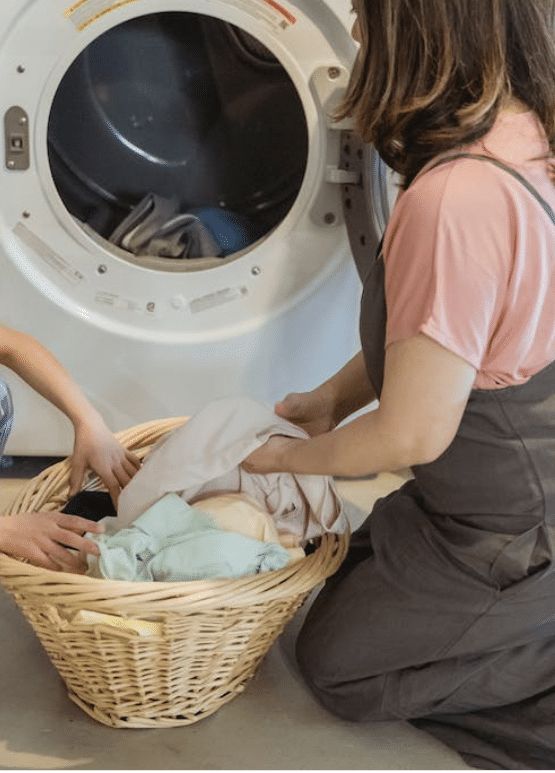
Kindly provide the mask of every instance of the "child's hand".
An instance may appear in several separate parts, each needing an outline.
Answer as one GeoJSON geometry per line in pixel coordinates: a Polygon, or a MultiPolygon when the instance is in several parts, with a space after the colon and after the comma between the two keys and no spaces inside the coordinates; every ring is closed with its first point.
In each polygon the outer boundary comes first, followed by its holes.
{"type": "Polygon", "coordinates": [[[0,517],[0,551],[7,553],[19,558],[24,558],[34,565],[48,569],[82,573],[87,568],[83,554],[73,553],[68,547],[87,553],[99,555],[98,545],[82,536],[85,532],[102,533],[104,529],[101,525],[78,516],[56,512],[30,512],[0,517]]]}
{"type": "Polygon", "coordinates": [[[99,414],[76,426],[75,433],[74,451],[71,460],[70,487],[69,496],[73,496],[81,490],[85,473],[88,468],[97,473],[108,489],[114,505],[116,508],[121,489],[126,485],[141,467],[141,462],[137,456],[123,447],[105,424],[99,414]]]}

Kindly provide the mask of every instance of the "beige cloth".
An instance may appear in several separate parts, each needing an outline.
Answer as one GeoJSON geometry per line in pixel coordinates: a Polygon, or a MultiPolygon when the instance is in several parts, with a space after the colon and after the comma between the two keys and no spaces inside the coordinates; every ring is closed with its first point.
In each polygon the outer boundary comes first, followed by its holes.
{"type": "Polygon", "coordinates": [[[244,470],[240,465],[245,458],[274,434],[307,439],[307,434],[300,428],[277,416],[271,409],[245,397],[221,399],[210,403],[181,427],[169,433],[157,443],[146,457],[143,466],[121,493],[118,506],[118,528],[125,528],[168,492],[176,492],[191,505],[211,495],[240,492],[247,495],[265,512],[271,516],[282,543],[285,535],[290,535],[289,546],[297,545],[328,531],[345,531],[346,523],[341,501],[331,478],[318,475],[294,475],[287,473],[253,474],[244,470]]]}
{"type": "Polygon", "coordinates": [[[266,543],[275,543],[280,544],[288,550],[291,556],[291,562],[306,557],[303,548],[293,546],[290,533],[279,535],[271,517],[265,512],[248,495],[237,493],[229,493],[196,500],[190,504],[195,508],[210,515],[220,530],[238,533],[250,538],[266,543]]]}

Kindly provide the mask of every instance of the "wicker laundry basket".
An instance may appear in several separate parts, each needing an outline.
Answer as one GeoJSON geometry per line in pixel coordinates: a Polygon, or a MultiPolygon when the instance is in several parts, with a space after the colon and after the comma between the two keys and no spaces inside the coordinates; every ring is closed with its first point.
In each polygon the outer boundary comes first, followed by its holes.
{"type": "MultiPolygon", "coordinates": [[[[338,568],[347,552],[347,535],[326,534],[315,552],[291,567],[239,579],[161,583],[111,581],[41,569],[0,553],[0,580],[27,617],[67,686],[70,698],[94,719],[109,726],[136,728],[189,725],[211,714],[242,691],[276,638],[313,588],[338,568]]],[[[30,510],[59,510],[67,503],[69,462],[65,460],[43,471],[25,486],[9,510],[7,515],[30,510]]],[[[142,457],[162,435],[183,423],[186,419],[169,419],[140,425],[118,434],[122,443],[142,457]]],[[[101,488],[97,479],[90,479],[87,489],[101,488]]]]}

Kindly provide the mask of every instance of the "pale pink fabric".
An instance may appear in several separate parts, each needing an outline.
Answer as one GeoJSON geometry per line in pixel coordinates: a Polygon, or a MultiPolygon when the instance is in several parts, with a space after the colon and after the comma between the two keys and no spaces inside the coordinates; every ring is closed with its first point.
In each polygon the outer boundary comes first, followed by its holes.
{"type": "MultiPolygon", "coordinates": [[[[489,163],[473,160],[456,160],[424,173],[398,199],[385,235],[386,298],[388,315],[386,345],[424,333],[477,368],[475,387],[488,389],[523,383],[555,359],[555,226],[531,194],[506,172],[489,163]]],[[[482,141],[460,150],[493,156],[519,170],[555,211],[555,187],[551,181],[545,156],[549,149],[540,123],[532,112],[517,114],[503,112],[490,133],[482,141]]]]}

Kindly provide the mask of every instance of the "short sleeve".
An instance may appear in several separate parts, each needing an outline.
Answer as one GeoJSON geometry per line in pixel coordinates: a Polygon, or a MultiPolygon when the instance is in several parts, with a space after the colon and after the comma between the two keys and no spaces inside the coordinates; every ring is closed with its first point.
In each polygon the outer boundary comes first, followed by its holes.
{"type": "Polygon", "coordinates": [[[397,200],[384,241],[387,318],[386,345],[424,333],[480,370],[502,307],[503,288],[506,284],[511,258],[511,226],[508,204],[502,185],[484,162],[459,159],[425,173],[397,200]]]}

